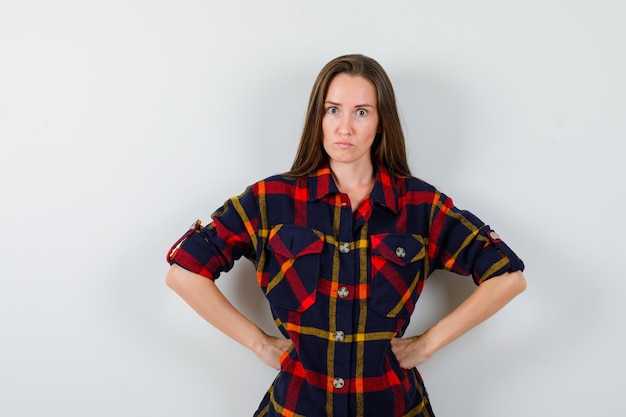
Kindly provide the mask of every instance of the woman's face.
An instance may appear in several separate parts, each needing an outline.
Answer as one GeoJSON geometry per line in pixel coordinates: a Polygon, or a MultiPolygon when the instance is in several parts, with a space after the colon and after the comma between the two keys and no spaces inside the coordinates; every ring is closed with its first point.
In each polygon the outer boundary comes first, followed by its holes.
{"type": "Polygon", "coordinates": [[[338,163],[350,164],[371,163],[370,151],[378,130],[379,122],[377,107],[377,96],[375,87],[371,82],[360,76],[354,76],[344,73],[340,73],[334,77],[329,86],[325,101],[325,114],[322,121],[323,139],[323,145],[332,166],[338,163]]]}

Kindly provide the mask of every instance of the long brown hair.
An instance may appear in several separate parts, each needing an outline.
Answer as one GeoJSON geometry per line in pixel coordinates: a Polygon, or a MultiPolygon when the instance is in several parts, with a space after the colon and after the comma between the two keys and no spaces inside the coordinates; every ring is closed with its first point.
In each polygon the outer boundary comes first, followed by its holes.
{"type": "Polygon", "coordinates": [[[373,59],[362,55],[357,54],[341,56],[332,60],[324,66],[317,78],[311,92],[303,131],[297,152],[291,169],[286,175],[298,177],[312,174],[321,166],[328,162],[328,157],[323,147],[323,141],[322,120],[325,114],[325,100],[329,85],[336,75],[344,73],[354,76],[360,76],[370,81],[375,87],[377,94],[377,100],[380,128],[380,132],[376,135],[371,152],[373,164],[383,164],[393,174],[404,176],[411,176],[406,156],[405,141],[398,114],[395,96],[391,82],[381,65],[373,59]]]}

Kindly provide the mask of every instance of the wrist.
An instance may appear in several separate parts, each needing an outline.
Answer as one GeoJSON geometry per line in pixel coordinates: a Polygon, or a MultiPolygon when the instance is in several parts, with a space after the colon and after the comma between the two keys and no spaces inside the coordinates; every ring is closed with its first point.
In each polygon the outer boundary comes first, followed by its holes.
{"type": "Polygon", "coordinates": [[[267,344],[268,335],[259,329],[258,333],[255,334],[250,343],[248,347],[254,354],[258,356],[264,349],[267,344]]]}
{"type": "Polygon", "coordinates": [[[439,324],[436,324],[424,333],[419,339],[422,345],[422,349],[427,355],[432,356],[440,349],[445,345],[442,340],[439,336],[439,324]]]}

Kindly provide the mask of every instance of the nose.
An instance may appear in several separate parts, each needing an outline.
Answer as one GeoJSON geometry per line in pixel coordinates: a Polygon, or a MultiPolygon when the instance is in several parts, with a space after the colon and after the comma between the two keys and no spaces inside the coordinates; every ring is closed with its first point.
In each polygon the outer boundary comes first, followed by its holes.
{"type": "Polygon", "coordinates": [[[343,136],[350,135],[352,132],[352,121],[349,115],[344,115],[341,119],[341,120],[338,127],[338,133],[343,136]]]}

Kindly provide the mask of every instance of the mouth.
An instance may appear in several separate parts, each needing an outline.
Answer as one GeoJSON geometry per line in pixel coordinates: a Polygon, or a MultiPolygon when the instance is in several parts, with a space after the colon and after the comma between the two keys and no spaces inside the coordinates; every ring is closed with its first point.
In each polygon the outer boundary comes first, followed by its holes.
{"type": "Polygon", "coordinates": [[[342,141],[338,141],[340,142],[336,142],[335,145],[341,148],[348,148],[354,146],[351,143],[342,141]]]}

